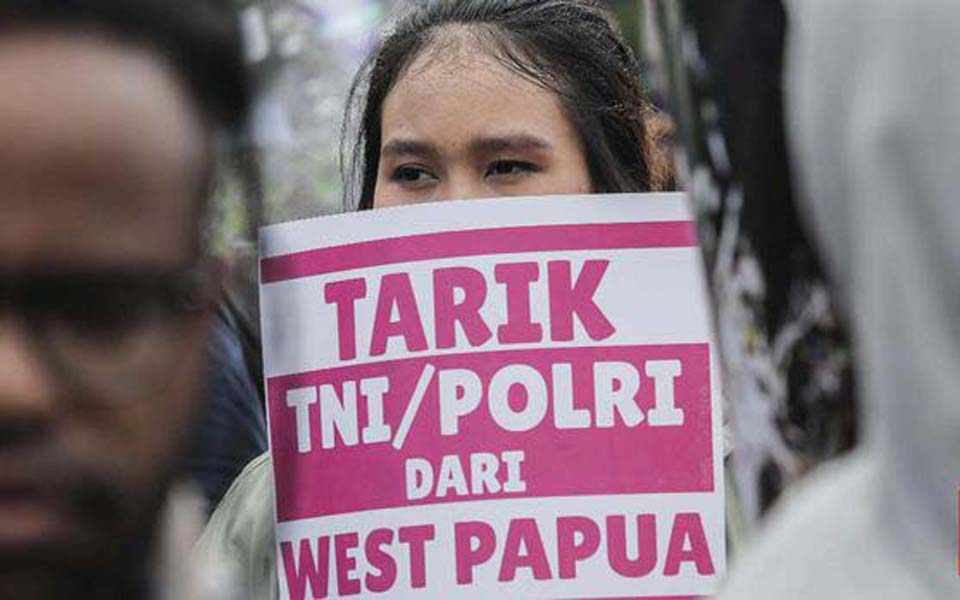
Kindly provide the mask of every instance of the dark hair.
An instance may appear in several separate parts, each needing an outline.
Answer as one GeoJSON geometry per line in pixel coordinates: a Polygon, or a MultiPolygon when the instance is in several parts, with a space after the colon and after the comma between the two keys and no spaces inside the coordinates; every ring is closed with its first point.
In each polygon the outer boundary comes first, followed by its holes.
{"type": "Polygon", "coordinates": [[[166,61],[180,79],[196,106],[211,128],[219,130],[238,130],[244,125],[250,101],[250,96],[237,15],[229,0],[0,0],[0,34],[29,29],[90,30],[114,37],[120,41],[143,47],[157,54],[166,61]]]}
{"type": "Polygon", "coordinates": [[[350,144],[350,127],[356,127],[351,156],[345,163],[344,175],[347,191],[360,184],[359,199],[352,193],[360,209],[371,209],[377,178],[381,140],[381,117],[383,102],[405,71],[445,25],[467,25],[477,41],[483,44],[509,69],[558,95],[583,144],[594,193],[645,191],[653,188],[645,119],[649,111],[637,61],[610,14],[599,1],[587,0],[414,0],[362,68],[351,89],[343,143],[350,144]],[[365,93],[362,109],[356,110],[359,97],[365,93]]]}

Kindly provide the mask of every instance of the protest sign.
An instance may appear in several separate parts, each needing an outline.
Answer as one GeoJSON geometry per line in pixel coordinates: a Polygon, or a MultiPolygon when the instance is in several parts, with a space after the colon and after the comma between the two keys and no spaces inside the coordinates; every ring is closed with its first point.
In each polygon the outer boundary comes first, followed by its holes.
{"type": "Polygon", "coordinates": [[[309,220],[265,228],[262,233],[261,304],[270,431],[276,490],[278,573],[282,598],[388,597],[393,598],[690,598],[712,595],[725,566],[721,426],[714,351],[694,225],[682,195],[662,194],[513,199],[432,204],[309,220]]]}

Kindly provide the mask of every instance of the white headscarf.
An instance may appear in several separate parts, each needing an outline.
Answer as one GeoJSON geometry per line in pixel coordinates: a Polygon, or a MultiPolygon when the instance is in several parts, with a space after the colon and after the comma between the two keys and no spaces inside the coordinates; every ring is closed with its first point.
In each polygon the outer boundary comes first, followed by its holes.
{"type": "Polygon", "coordinates": [[[733,578],[726,598],[960,598],[960,579],[957,575],[957,508],[960,479],[960,0],[788,0],[789,28],[786,73],[788,126],[805,206],[853,324],[860,392],[863,446],[856,456],[817,476],[786,502],[733,578]]]}

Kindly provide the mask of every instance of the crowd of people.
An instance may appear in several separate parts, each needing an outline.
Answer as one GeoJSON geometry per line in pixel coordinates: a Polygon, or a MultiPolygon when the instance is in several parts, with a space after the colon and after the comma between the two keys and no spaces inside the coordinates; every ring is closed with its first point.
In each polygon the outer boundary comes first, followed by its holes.
{"type": "MultiPolygon", "coordinates": [[[[946,598],[958,594],[956,497],[960,471],[960,404],[952,397],[959,355],[954,288],[960,279],[960,218],[952,200],[960,169],[960,112],[952,93],[960,84],[952,59],[960,54],[960,7],[948,0],[737,0],[705,22],[674,6],[663,8],[665,49],[678,42],[666,107],[674,112],[681,167],[676,172],[638,60],[604,3],[592,0],[426,0],[407,3],[356,77],[346,118],[345,206],[356,210],[474,198],[663,191],[677,185],[687,189],[701,214],[733,430],[731,462],[767,479],[737,488],[749,511],[764,512],[787,480],[808,469],[783,457],[777,442],[749,444],[750,418],[775,401],[843,413],[838,451],[855,438],[848,404],[832,407],[822,399],[850,394],[854,370],[859,400],[857,450],[790,487],[757,532],[734,542],[727,598],[946,598]],[[755,263],[767,285],[744,285],[744,272],[755,263]],[[758,49],[777,55],[756,71],[758,49]],[[745,21],[760,14],[776,33],[745,21]]],[[[205,238],[214,179],[226,158],[251,140],[245,133],[255,91],[246,70],[236,4],[224,0],[0,0],[0,528],[0,598],[278,598],[273,489],[255,332],[224,288],[224,271],[205,238]]],[[[793,423],[800,432],[817,420],[805,415],[793,423]]]]}

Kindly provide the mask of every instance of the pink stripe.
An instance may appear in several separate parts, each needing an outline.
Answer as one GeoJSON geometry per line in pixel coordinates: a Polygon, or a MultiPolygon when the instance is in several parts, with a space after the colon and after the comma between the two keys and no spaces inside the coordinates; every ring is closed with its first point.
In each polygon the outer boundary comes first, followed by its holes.
{"type": "Polygon", "coordinates": [[[651,596],[646,596],[642,597],[609,598],[602,599],[600,598],[582,598],[576,600],[710,600],[706,597],[690,596],[659,596],[655,597],[651,596]]]}
{"type": "Polygon", "coordinates": [[[416,235],[350,244],[261,259],[261,281],[265,284],[347,270],[435,259],[528,252],[696,247],[697,239],[694,223],[689,221],[670,222],[549,225],[458,231],[416,235]]]}
{"type": "Polygon", "coordinates": [[[575,600],[709,600],[705,597],[689,596],[656,596],[634,597],[615,598],[579,598],[575,600]]]}
{"type": "MultiPolygon", "coordinates": [[[[713,488],[709,347],[705,344],[630,346],[517,350],[412,358],[374,364],[358,365],[272,378],[267,381],[278,515],[281,522],[368,510],[495,498],[540,497],[657,493],[712,492],[713,488]],[[565,362],[571,366],[574,405],[595,415],[593,367],[596,362],[618,361],[636,365],[641,374],[647,360],[680,360],[683,376],[676,380],[676,405],[686,413],[683,427],[624,426],[621,416],[612,428],[558,429],[554,426],[553,401],[539,426],[523,433],[509,432],[496,425],[485,403],[460,421],[460,435],[441,436],[437,381],[430,384],[402,450],[396,450],[390,443],[322,448],[319,436],[314,439],[311,452],[298,453],[296,412],[285,401],[288,390],[329,384],[339,391],[344,382],[389,375],[391,384],[385,398],[384,417],[395,433],[426,363],[438,369],[470,369],[478,375],[486,389],[493,374],[507,365],[525,365],[536,369],[549,384],[552,380],[552,365],[565,362]],[[407,458],[426,458],[436,467],[444,455],[458,455],[468,461],[473,452],[497,453],[505,450],[525,450],[524,471],[527,491],[519,494],[487,494],[407,499],[404,476],[407,458]]],[[[636,401],[645,414],[654,404],[654,382],[644,376],[636,401]]],[[[358,402],[358,423],[368,422],[365,402],[358,402]]],[[[320,418],[316,406],[310,416],[312,429],[318,433],[320,418]]]]}

